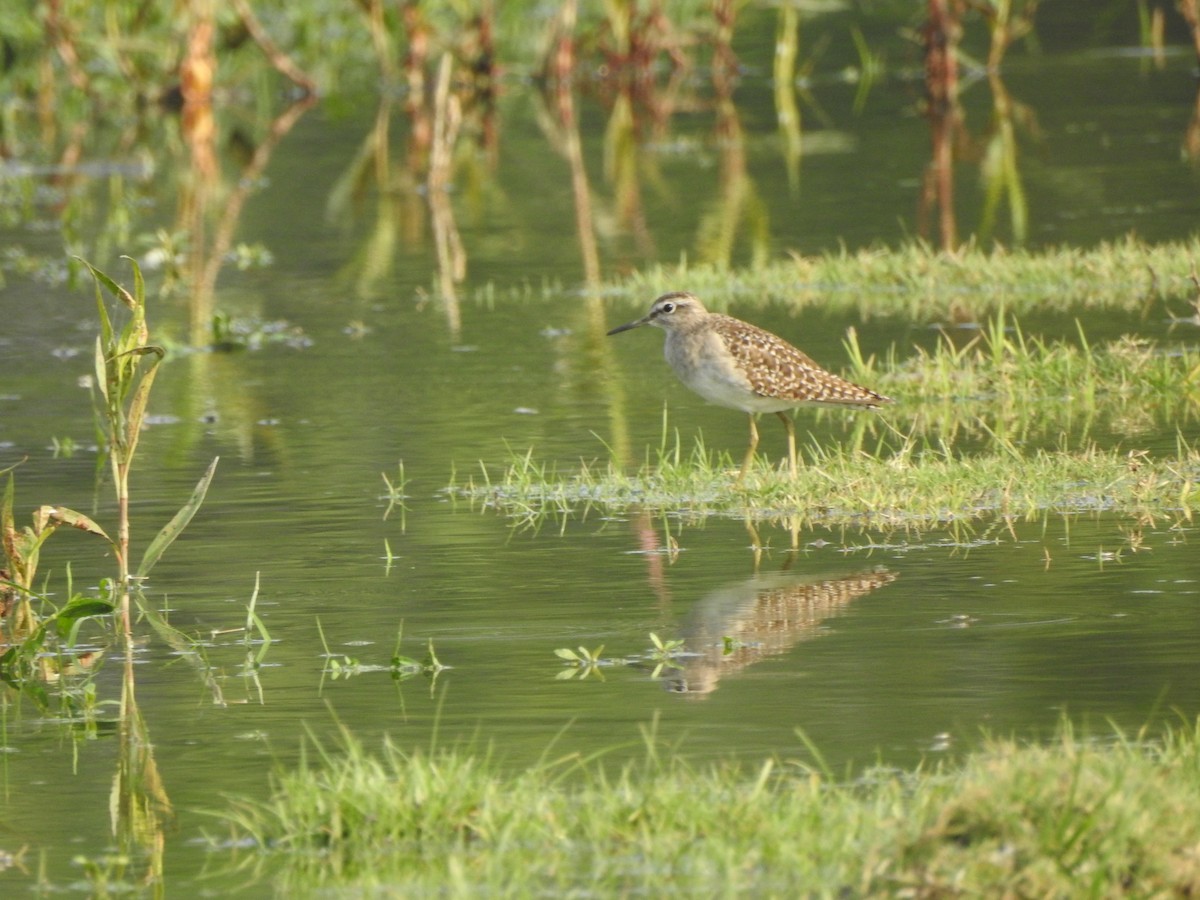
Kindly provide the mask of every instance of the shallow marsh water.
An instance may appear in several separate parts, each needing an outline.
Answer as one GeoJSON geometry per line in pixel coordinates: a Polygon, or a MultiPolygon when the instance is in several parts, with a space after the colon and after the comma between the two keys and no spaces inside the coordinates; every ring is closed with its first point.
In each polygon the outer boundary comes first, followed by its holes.
{"type": "MultiPolygon", "coordinates": [[[[143,541],[178,508],[213,455],[223,458],[205,506],[145,588],[178,628],[208,636],[214,683],[149,631],[137,657],[138,700],[176,817],[166,853],[173,892],[229,891],[241,876],[199,874],[227,864],[200,839],[222,829],[202,814],[230,794],[263,796],[271,767],[296,763],[308,732],[330,741],[343,724],[369,744],[384,732],[408,746],[472,744],[519,768],[547,755],[606,751],[615,761],[642,754],[643,729],[692,759],[810,759],[800,729],[836,770],[856,773],[874,764],[904,767],[970,750],[984,730],[1033,738],[1050,733],[1060,717],[1130,729],[1200,712],[1200,571],[1193,529],[1103,515],[884,534],[808,528],[794,554],[785,524],[757,523],[766,551],[757,563],[743,521],[594,511],[528,528],[459,498],[446,486],[526,451],[563,469],[616,452],[636,461],[659,442],[664,403],[674,429],[736,454],[744,444],[744,417],[705,406],[678,385],[661,359],[661,335],[641,332],[608,343],[602,329],[638,313],[651,297],[587,300],[566,167],[538,132],[533,94],[515,90],[503,99],[502,157],[484,191],[454,197],[469,267],[456,310],[429,287],[436,260],[418,196],[414,221],[374,187],[331,220],[329,195],[375,120],[374,100],[309,111],[278,149],[267,181],[247,204],[238,238],[270,249],[272,267],[222,273],[215,304],[233,316],[299,327],[304,337],[231,354],[175,347],[159,378],[133,479],[135,542],[143,541]],[[258,608],[273,642],[253,677],[238,633],[258,575],[258,608]],[[398,683],[385,671],[402,628],[402,653],[419,658],[430,639],[447,671],[398,683]],[[555,649],[604,646],[602,676],[566,678],[555,649]],[[683,640],[694,654],[654,679],[650,635],[683,640]],[[404,460],[404,508],[387,511],[382,477],[404,460]],[[711,646],[741,634],[742,650],[718,657],[711,646]],[[563,286],[519,296],[507,290],[545,281],[563,286]],[[363,274],[382,240],[384,269],[363,274]],[[330,672],[320,632],[344,670],[330,672]],[[391,245],[380,234],[385,221],[403,232],[391,245]]],[[[1018,61],[1006,70],[1009,91],[1037,109],[1041,138],[1022,156],[1032,244],[1191,234],[1200,209],[1194,169],[1178,155],[1196,92],[1188,61],[1173,55],[1163,70],[1115,54],[1018,61]]],[[[850,114],[853,87],[831,83],[821,94],[837,125],[814,128],[797,193],[779,155],[769,85],[752,75],[737,92],[749,176],[769,222],[767,254],[895,242],[914,231],[914,205],[929,138],[922,120],[899,115],[913,103],[914,84],[877,85],[862,117],[850,114]]],[[[30,458],[16,473],[19,512],[49,502],[113,517],[107,484],[97,485],[88,394],[76,384],[89,371],[94,312],[89,293],[11,275],[1,294],[0,462],[30,458]],[[67,437],[79,445],[72,456],[50,449],[67,437]]],[[[75,854],[95,857],[111,844],[107,809],[115,756],[110,716],[93,732],[72,728],[13,692],[4,699],[4,788],[13,831],[3,849],[29,848],[23,863],[0,874],[13,887],[38,881],[85,889],[75,854]]],[[[698,222],[722,195],[711,115],[697,115],[674,143],[650,144],[645,216],[652,243],[612,210],[620,200],[596,173],[603,273],[704,252],[698,222]]],[[[845,328],[854,324],[866,352],[935,340],[930,324],[882,316],[866,321],[769,307],[753,317],[839,369],[845,328]]],[[[61,592],[67,562],[78,585],[112,574],[85,534],[52,540],[41,565],[61,592]]],[[[1161,310],[1088,322],[1089,334],[1195,341],[1161,310]]],[[[971,233],[984,203],[977,163],[962,165],[961,220],[971,233]]],[[[604,172],[603,112],[584,114],[584,157],[589,172],[604,172]]],[[[151,327],[184,341],[189,310],[151,303],[151,327]]],[[[1164,447],[1176,438],[1170,422],[1154,433],[1096,435],[1104,442],[1164,447]]],[[[146,229],[172,215],[167,180],[141,186],[155,201],[146,229]]],[[[3,239],[44,253],[58,238],[15,227],[3,239]]],[[[101,701],[119,695],[120,665],[113,658],[96,679],[101,701]]],[[[816,441],[838,441],[851,426],[826,416],[813,426],[816,441]]],[[[763,454],[781,453],[780,430],[764,422],[763,454]]],[[[985,118],[991,105],[979,84],[964,102],[985,118]]],[[[746,263],[754,253],[744,233],[728,261],[746,263]]]]}

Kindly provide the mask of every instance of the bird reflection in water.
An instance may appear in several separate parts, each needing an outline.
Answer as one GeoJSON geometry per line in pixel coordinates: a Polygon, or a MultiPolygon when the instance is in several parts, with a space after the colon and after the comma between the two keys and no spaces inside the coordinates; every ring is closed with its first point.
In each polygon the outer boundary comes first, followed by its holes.
{"type": "Polygon", "coordinates": [[[799,642],[818,636],[823,623],[843,613],[849,603],[894,581],[899,575],[882,567],[841,577],[805,577],[792,574],[760,575],[716,590],[701,599],[687,616],[681,630],[687,654],[676,659],[677,670],[664,677],[668,691],[702,698],[716,690],[721,679],[763,660],[782,654],[799,642]]]}

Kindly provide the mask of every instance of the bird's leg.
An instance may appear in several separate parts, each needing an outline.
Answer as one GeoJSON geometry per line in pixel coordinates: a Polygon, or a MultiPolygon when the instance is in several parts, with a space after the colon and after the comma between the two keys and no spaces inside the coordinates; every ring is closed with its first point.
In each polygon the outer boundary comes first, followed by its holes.
{"type": "Polygon", "coordinates": [[[756,425],[756,414],[749,414],[750,440],[741,470],[736,483],[739,487],[742,485],[754,456],[759,438],[758,431],[756,425]]]}
{"type": "Polygon", "coordinates": [[[790,476],[794,481],[798,473],[794,422],[792,418],[784,412],[780,411],[776,413],[783,423],[787,431],[788,441],[788,455],[790,476]]]}

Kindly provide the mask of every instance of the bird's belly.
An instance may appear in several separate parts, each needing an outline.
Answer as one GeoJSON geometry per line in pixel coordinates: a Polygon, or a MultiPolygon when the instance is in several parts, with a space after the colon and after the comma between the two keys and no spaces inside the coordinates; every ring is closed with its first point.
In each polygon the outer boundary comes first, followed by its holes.
{"type": "Polygon", "coordinates": [[[746,381],[736,381],[725,375],[702,367],[697,367],[688,371],[676,366],[677,373],[688,387],[709,402],[719,406],[735,409],[750,413],[773,412],[789,409],[797,405],[795,401],[783,400],[755,394],[746,381]]]}

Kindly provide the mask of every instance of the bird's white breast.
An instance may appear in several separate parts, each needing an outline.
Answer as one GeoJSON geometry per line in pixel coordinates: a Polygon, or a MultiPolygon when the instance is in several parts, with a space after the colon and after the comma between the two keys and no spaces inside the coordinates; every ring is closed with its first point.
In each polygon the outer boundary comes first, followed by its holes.
{"type": "Polygon", "coordinates": [[[785,410],[794,407],[796,402],[761,396],[754,393],[749,382],[719,336],[712,332],[705,332],[701,340],[689,339],[674,331],[668,331],[664,347],[664,357],[683,383],[710,403],[747,412],[772,412],[785,410]]]}

